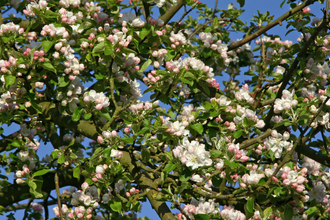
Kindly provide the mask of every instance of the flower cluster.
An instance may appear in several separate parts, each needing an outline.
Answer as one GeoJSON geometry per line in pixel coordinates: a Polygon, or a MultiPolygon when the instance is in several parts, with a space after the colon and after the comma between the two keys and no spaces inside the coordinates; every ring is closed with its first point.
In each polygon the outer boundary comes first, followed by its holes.
{"type": "Polygon", "coordinates": [[[287,90],[283,90],[281,99],[277,98],[275,101],[274,108],[274,112],[277,114],[285,110],[289,110],[293,107],[294,107],[298,105],[298,101],[294,99],[293,100],[294,92],[294,91],[291,92],[287,90]]]}
{"type": "Polygon", "coordinates": [[[90,90],[84,94],[84,99],[83,99],[86,104],[91,103],[95,104],[95,108],[96,110],[100,110],[103,108],[108,108],[110,104],[109,99],[103,92],[98,93],[94,90],[90,90]]]}
{"type": "Polygon", "coordinates": [[[63,7],[68,8],[71,6],[75,7],[79,7],[81,3],[81,1],[79,0],[60,0],[59,3],[59,5],[63,7]]]}
{"type": "Polygon", "coordinates": [[[274,154],[275,158],[280,158],[284,149],[288,151],[291,149],[292,145],[293,144],[289,142],[290,134],[288,132],[284,132],[283,135],[279,133],[275,130],[272,130],[271,135],[270,137],[265,139],[264,141],[264,145],[267,149],[272,151],[274,154]]]}
{"type": "Polygon", "coordinates": [[[14,22],[10,22],[6,24],[1,24],[0,27],[0,36],[6,36],[7,34],[11,34],[16,33],[21,34],[25,31],[24,30],[23,28],[20,28],[20,26],[13,23],[14,22]]]}
{"type": "Polygon", "coordinates": [[[76,22],[76,20],[82,20],[83,16],[83,13],[81,12],[79,12],[74,15],[73,12],[67,10],[63,8],[62,7],[59,11],[59,12],[61,15],[61,21],[64,23],[66,23],[70,25],[74,25],[76,22]]]}
{"type": "Polygon", "coordinates": [[[128,30],[128,29],[124,27],[123,26],[122,31],[120,31],[117,29],[112,30],[112,33],[114,34],[110,34],[106,39],[110,41],[111,41],[114,46],[118,46],[118,50],[117,48],[116,52],[120,51],[120,47],[119,46],[123,47],[127,47],[133,39],[133,37],[132,35],[128,35],[128,37],[126,34],[128,30]]]}
{"type": "Polygon", "coordinates": [[[259,183],[260,179],[264,177],[265,175],[263,173],[259,173],[255,170],[253,170],[249,172],[251,173],[249,174],[244,174],[242,177],[242,181],[244,182],[239,185],[244,188],[245,188],[249,185],[255,185],[259,183]]]}
{"type": "Polygon", "coordinates": [[[181,162],[183,164],[187,166],[187,167],[191,167],[193,170],[204,166],[209,166],[212,164],[212,160],[210,157],[210,152],[205,150],[205,145],[200,143],[196,141],[192,141],[190,142],[187,137],[184,137],[179,146],[178,146],[172,151],[175,158],[178,158],[181,162]]]}
{"type": "MultiPolygon", "coordinates": [[[[214,202],[214,199],[212,199],[206,200],[206,199],[201,197],[198,201],[194,198],[192,198],[191,202],[183,207],[184,215],[185,215],[190,219],[194,219],[194,215],[201,214],[215,214],[219,213],[219,204],[214,202]]],[[[185,216],[183,216],[182,215],[177,216],[182,219],[186,219],[185,216]]]]}
{"type": "Polygon", "coordinates": [[[136,14],[132,12],[126,12],[120,15],[121,16],[118,21],[123,27],[126,27],[127,25],[128,24],[134,27],[142,27],[146,24],[145,23],[141,18],[136,17],[136,14]]]}
{"type": "Polygon", "coordinates": [[[235,210],[233,206],[227,206],[225,205],[221,211],[220,214],[220,216],[226,220],[245,220],[246,218],[246,216],[241,212],[237,210],[235,210]]]}
{"type": "Polygon", "coordinates": [[[164,126],[167,127],[166,132],[170,133],[170,134],[178,136],[185,136],[189,135],[189,130],[186,129],[186,127],[188,124],[188,122],[187,121],[183,122],[178,121],[172,122],[171,123],[170,118],[168,118],[164,119],[163,116],[160,116],[161,119],[164,126]]]}
{"type": "Polygon", "coordinates": [[[244,84],[240,90],[235,92],[235,98],[240,101],[244,101],[243,100],[251,104],[255,103],[254,102],[254,99],[252,98],[250,94],[249,87],[247,84],[244,84]]]}
{"type": "MultiPolygon", "coordinates": [[[[87,219],[91,219],[94,217],[94,219],[99,219],[99,217],[93,215],[93,210],[99,206],[98,200],[99,201],[97,186],[91,186],[86,182],[84,182],[81,186],[83,190],[79,190],[76,192],[72,193],[71,204],[74,206],[76,206],[75,209],[70,209],[64,204],[62,205],[61,210],[62,214],[64,214],[65,218],[72,219],[78,218],[79,219],[85,218],[87,219]]],[[[60,216],[59,208],[58,206],[54,208],[53,209],[54,214],[58,217],[60,216]]]]}
{"type": "Polygon", "coordinates": [[[46,0],[39,0],[39,2],[37,3],[33,1],[29,3],[26,7],[27,8],[23,10],[23,12],[26,16],[33,17],[36,15],[34,11],[35,10],[39,11],[41,9],[46,9],[48,4],[46,0]]]}

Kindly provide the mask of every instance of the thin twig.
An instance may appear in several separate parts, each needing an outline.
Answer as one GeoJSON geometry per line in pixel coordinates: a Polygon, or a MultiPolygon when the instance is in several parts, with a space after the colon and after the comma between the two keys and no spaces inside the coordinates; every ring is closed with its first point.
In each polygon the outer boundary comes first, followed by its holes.
{"type": "Polygon", "coordinates": [[[306,127],[295,142],[294,143],[292,149],[286,154],[281,162],[276,168],[276,169],[270,178],[267,180],[266,184],[269,185],[272,180],[273,177],[275,177],[282,167],[291,160],[292,155],[299,143],[301,143],[304,136],[308,129],[310,129],[310,127],[314,120],[318,117],[321,112],[323,107],[325,104],[330,98],[330,97],[327,97],[318,110],[318,111],[309,122],[306,127]]]}
{"type": "MultiPolygon", "coordinates": [[[[267,65],[266,63],[265,48],[263,40],[263,37],[261,36],[260,35],[261,52],[262,59],[261,63],[262,62],[260,66],[261,66],[261,70],[259,75],[258,78],[257,85],[255,91],[252,95],[253,100],[254,99],[256,98],[258,93],[259,93],[261,89],[260,88],[263,82],[262,80],[265,69],[265,68],[267,65]]],[[[257,104],[255,107],[256,108],[257,104]]]]}
{"type": "Polygon", "coordinates": [[[186,8],[186,6],[184,6],[185,8],[185,12],[184,13],[179,20],[175,22],[175,23],[172,27],[170,32],[172,32],[177,25],[183,20],[185,16],[189,14],[196,6],[198,4],[196,4],[187,11],[186,8]]]}
{"type": "Polygon", "coordinates": [[[260,29],[254,33],[237,42],[233,44],[228,47],[228,51],[233,50],[256,38],[275,26],[279,24],[281,24],[281,22],[287,19],[287,18],[300,11],[305,7],[312,4],[318,0],[312,0],[310,1],[306,1],[299,5],[293,9],[291,9],[286,13],[284,14],[274,21],[270,23],[264,27],[260,29]]]}
{"type": "Polygon", "coordinates": [[[326,138],[322,129],[321,131],[321,134],[323,139],[324,145],[324,147],[328,156],[329,158],[330,156],[330,154],[326,141],[327,136],[326,138]]]}
{"type": "Polygon", "coordinates": [[[2,12],[0,13],[3,14],[4,14],[13,8],[14,7],[10,6],[2,12]]]}
{"type": "Polygon", "coordinates": [[[63,220],[64,218],[63,219],[62,208],[60,195],[59,184],[59,179],[58,174],[59,173],[55,172],[55,183],[57,198],[58,209],[60,214],[60,219],[63,220]]]}
{"type": "Polygon", "coordinates": [[[215,15],[218,3],[218,0],[216,0],[213,13],[212,15],[212,19],[216,18],[215,17],[215,15]]]}
{"type": "Polygon", "coordinates": [[[26,219],[28,214],[28,210],[30,206],[33,201],[33,200],[34,199],[30,198],[28,203],[25,209],[23,218],[21,219],[25,220],[26,219]]]}

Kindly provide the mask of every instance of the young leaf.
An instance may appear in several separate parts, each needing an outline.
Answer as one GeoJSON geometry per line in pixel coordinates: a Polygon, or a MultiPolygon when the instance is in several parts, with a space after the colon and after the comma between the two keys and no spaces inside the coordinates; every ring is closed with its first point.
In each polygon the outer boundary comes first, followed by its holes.
{"type": "Polygon", "coordinates": [[[141,73],[145,71],[149,66],[152,62],[149,58],[148,60],[144,62],[140,68],[139,72],[141,73]]]}
{"type": "Polygon", "coordinates": [[[292,219],[294,215],[293,208],[291,206],[287,205],[284,211],[284,220],[290,220],[292,219]]]}
{"type": "Polygon", "coordinates": [[[194,216],[195,218],[195,220],[206,220],[210,219],[210,216],[206,214],[198,214],[194,216]]]}
{"type": "Polygon", "coordinates": [[[251,213],[254,213],[254,199],[251,197],[250,197],[247,202],[247,206],[246,206],[248,211],[251,213]]]}
{"type": "Polygon", "coordinates": [[[112,201],[110,205],[110,207],[113,211],[117,212],[121,212],[122,208],[122,203],[119,201],[112,201]]]}
{"type": "Polygon", "coordinates": [[[72,120],[75,121],[79,121],[81,117],[82,109],[80,107],[76,107],[74,110],[72,117],[72,120]]]}
{"type": "Polygon", "coordinates": [[[172,163],[170,163],[165,166],[165,171],[168,173],[176,168],[177,165],[172,163]]]}
{"type": "Polygon", "coordinates": [[[41,176],[51,171],[47,169],[42,169],[44,170],[40,170],[34,173],[33,176],[41,176]]]}
{"type": "Polygon", "coordinates": [[[75,178],[79,178],[80,174],[80,167],[78,166],[76,166],[73,171],[73,177],[75,178]]]}
{"type": "Polygon", "coordinates": [[[60,165],[61,164],[65,162],[65,156],[63,155],[59,157],[57,161],[60,165]]]}
{"type": "Polygon", "coordinates": [[[58,71],[54,68],[54,66],[49,62],[43,62],[45,63],[41,63],[41,65],[43,68],[55,73],[58,71]]]}
{"type": "Polygon", "coordinates": [[[103,152],[104,159],[105,158],[109,158],[111,154],[111,148],[106,148],[103,152]]]}
{"type": "Polygon", "coordinates": [[[12,75],[8,74],[6,74],[4,75],[6,86],[9,86],[14,84],[16,80],[16,77],[12,75]]]}
{"type": "Polygon", "coordinates": [[[46,54],[53,45],[54,43],[54,41],[43,41],[41,44],[41,45],[43,48],[44,52],[46,52],[46,54]]]}
{"type": "Polygon", "coordinates": [[[200,123],[196,123],[198,124],[192,124],[190,125],[191,127],[192,128],[198,132],[200,134],[204,133],[203,132],[203,125],[200,123]]]}

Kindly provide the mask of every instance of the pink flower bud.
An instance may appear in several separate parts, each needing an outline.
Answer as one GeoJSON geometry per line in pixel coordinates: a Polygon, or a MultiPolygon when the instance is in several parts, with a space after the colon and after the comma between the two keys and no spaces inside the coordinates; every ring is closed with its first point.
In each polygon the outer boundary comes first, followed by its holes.
{"type": "Polygon", "coordinates": [[[97,141],[98,143],[102,143],[104,140],[102,136],[98,136],[97,141]]]}

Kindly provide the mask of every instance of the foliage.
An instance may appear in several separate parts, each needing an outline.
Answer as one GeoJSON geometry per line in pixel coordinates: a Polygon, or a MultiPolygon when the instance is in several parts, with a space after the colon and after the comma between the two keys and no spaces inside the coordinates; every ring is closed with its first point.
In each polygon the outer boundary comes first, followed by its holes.
{"type": "Polygon", "coordinates": [[[300,4],[284,0],[281,5],[290,4],[291,10],[275,20],[267,11],[264,15],[257,11],[248,25],[238,18],[243,12],[244,0],[229,5],[227,9],[210,8],[205,4],[195,0],[132,0],[125,4],[120,0],[100,0],[96,2],[76,0],[51,0],[27,1],[1,1],[0,32],[0,113],[1,132],[0,149],[0,162],[5,175],[0,175],[0,213],[10,219],[14,219],[14,215],[5,212],[25,208],[24,218],[31,219],[49,218],[48,205],[57,204],[53,211],[57,219],[133,219],[141,207],[141,202],[148,201],[161,219],[329,219],[330,208],[329,195],[330,180],[329,165],[329,122],[330,90],[328,86],[330,39],[328,34],[329,14],[326,9],[321,20],[312,14],[308,6],[312,4],[325,4],[327,8],[330,2],[307,0],[300,4]],[[266,33],[277,25],[301,34],[296,43],[266,33]],[[53,148],[44,158],[38,157],[40,141],[53,148]],[[231,31],[242,33],[243,40],[232,41],[231,31]],[[7,135],[7,125],[20,125],[19,130],[7,135]],[[5,16],[11,7],[15,9],[18,16],[5,16]],[[15,175],[15,183],[8,182],[8,175],[15,175]],[[218,76],[230,78],[220,85],[218,76]],[[29,198],[28,204],[15,204],[29,198]],[[192,11],[199,14],[196,18],[190,15],[192,11]],[[61,192],[60,187],[73,186],[61,192]],[[56,192],[57,198],[50,196],[51,191],[56,192]],[[176,13],[181,20],[173,20],[176,13]],[[171,212],[176,207],[180,213],[171,212]]]}

